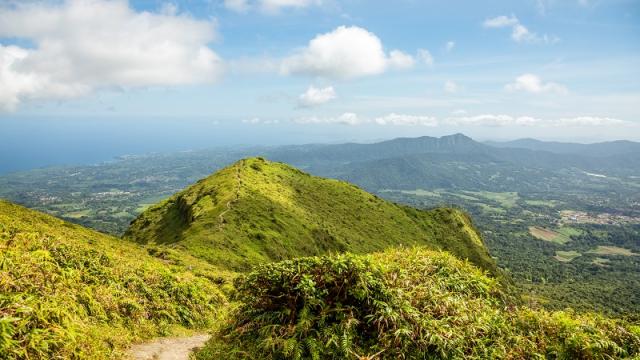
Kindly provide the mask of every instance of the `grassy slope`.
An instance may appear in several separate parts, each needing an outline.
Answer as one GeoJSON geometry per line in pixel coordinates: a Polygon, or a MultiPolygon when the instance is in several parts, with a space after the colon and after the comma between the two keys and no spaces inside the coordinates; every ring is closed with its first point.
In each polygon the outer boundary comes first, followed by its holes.
{"type": "Polygon", "coordinates": [[[346,254],[334,256],[302,258],[258,266],[255,271],[237,278],[238,298],[243,304],[233,312],[226,327],[195,357],[200,360],[227,359],[600,359],[637,358],[640,354],[640,327],[592,314],[577,315],[571,312],[551,312],[510,305],[505,302],[498,282],[470,264],[463,262],[446,253],[417,249],[391,250],[367,256],[346,254]]]}
{"type": "Polygon", "coordinates": [[[141,214],[132,224],[125,237],[141,243],[175,243],[213,264],[240,271],[259,263],[296,257],[347,251],[358,253],[374,252],[393,246],[406,246],[423,245],[447,250],[460,257],[465,258],[486,269],[494,272],[495,266],[467,215],[455,209],[441,209],[422,211],[390,203],[345,182],[315,177],[281,163],[269,162],[259,158],[252,158],[238,162],[201,181],[141,214]]]}
{"type": "Polygon", "coordinates": [[[226,302],[225,297],[211,279],[222,282],[225,275],[206,263],[175,251],[158,248],[145,248],[0,200],[0,359],[72,359],[77,358],[104,359],[117,357],[121,350],[130,342],[144,338],[162,335],[191,328],[208,328],[217,318],[218,309],[226,302]]]}

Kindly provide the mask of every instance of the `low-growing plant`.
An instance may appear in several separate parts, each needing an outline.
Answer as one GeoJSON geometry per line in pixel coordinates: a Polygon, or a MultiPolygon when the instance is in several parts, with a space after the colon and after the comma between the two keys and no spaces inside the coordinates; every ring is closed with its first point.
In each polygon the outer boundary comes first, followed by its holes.
{"type": "Polygon", "coordinates": [[[14,205],[0,201],[0,359],[110,359],[122,355],[122,350],[133,341],[156,336],[167,335],[179,328],[190,329],[208,329],[217,319],[220,307],[226,303],[225,297],[209,278],[215,269],[183,254],[159,249],[150,249],[151,257],[144,248],[14,205]],[[180,257],[179,261],[170,260],[180,257]]]}
{"type": "Polygon", "coordinates": [[[392,250],[369,256],[347,254],[331,256],[305,258],[258,266],[254,271],[236,280],[237,298],[241,304],[232,314],[226,327],[197,355],[198,359],[506,359],[610,359],[637,356],[640,352],[640,335],[636,328],[623,322],[588,314],[579,316],[571,312],[549,312],[515,306],[505,299],[498,281],[467,262],[461,261],[446,253],[419,249],[392,250]]]}

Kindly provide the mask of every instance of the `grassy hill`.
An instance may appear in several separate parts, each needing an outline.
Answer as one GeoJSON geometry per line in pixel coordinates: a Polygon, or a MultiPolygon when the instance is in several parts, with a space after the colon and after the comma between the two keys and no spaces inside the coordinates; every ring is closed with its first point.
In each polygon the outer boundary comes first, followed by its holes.
{"type": "Polygon", "coordinates": [[[420,245],[447,250],[459,257],[468,259],[484,269],[495,271],[494,263],[467,215],[460,211],[446,208],[422,211],[388,202],[345,182],[315,177],[281,163],[270,162],[260,158],[250,158],[238,162],[197,183],[163,202],[148,209],[137,218],[126,233],[125,238],[141,243],[173,244],[215,265],[235,270],[243,270],[254,264],[297,257],[347,251],[361,253],[378,251],[394,246],[411,246],[420,245]]]}
{"type": "Polygon", "coordinates": [[[637,358],[640,353],[640,327],[590,314],[577,315],[571,312],[549,312],[511,305],[505,301],[499,283],[475,267],[448,254],[420,249],[393,249],[372,255],[344,255],[304,258],[262,265],[253,272],[237,279],[238,299],[243,303],[232,315],[223,330],[196,356],[198,360],[229,359],[608,359],[637,358]]]}
{"type": "Polygon", "coordinates": [[[500,277],[492,277],[495,267],[469,217],[459,210],[445,208],[423,211],[387,202],[348,183],[312,176],[286,165],[254,157],[237,162],[140,214],[125,235],[136,243],[112,237],[0,200],[0,359],[93,359],[120,358],[123,349],[133,341],[199,329],[215,331],[210,344],[196,355],[200,359],[344,359],[371,358],[528,359],[532,358],[585,359],[632,358],[640,354],[640,326],[590,313],[552,312],[519,306],[500,277]],[[246,271],[239,275],[229,270],[246,271]]]}
{"type": "Polygon", "coordinates": [[[171,250],[154,247],[146,248],[69,223],[4,201],[0,201],[0,359],[105,359],[118,358],[125,347],[133,341],[197,328],[208,329],[217,318],[221,308],[227,302],[216,284],[224,282],[226,275],[213,267],[194,258],[171,250]]]}

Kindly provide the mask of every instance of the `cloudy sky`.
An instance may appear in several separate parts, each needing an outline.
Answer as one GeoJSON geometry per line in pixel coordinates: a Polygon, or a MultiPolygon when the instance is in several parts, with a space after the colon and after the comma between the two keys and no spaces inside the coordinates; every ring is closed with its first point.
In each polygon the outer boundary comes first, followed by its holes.
{"type": "Polygon", "coordinates": [[[483,138],[533,137],[574,140],[640,139],[640,0],[421,1],[417,0],[187,0],[170,2],[150,0],[131,1],[117,0],[20,1],[0,0],[0,121],[20,122],[24,119],[99,119],[106,121],[172,118],[187,123],[193,118],[214,125],[236,125],[258,133],[276,134],[295,128],[299,132],[322,132],[330,140],[378,138],[413,135],[441,135],[458,131],[483,138]]]}

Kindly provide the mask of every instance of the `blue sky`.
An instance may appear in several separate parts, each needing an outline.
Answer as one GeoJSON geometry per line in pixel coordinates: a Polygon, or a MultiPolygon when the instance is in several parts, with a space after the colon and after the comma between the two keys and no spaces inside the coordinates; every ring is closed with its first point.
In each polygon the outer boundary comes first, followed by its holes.
{"type": "Polygon", "coordinates": [[[441,135],[458,132],[485,139],[532,137],[547,139],[591,141],[625,138],[640,141],[640,1],[622,0],[440,1],[289,0],[131,1],[74,0],[42,2],[0,1],[0,120],[15,124],[40,119],[49,123],[65,119],[64,126],[73,127],[73,121],[90,118],[101,123],[121,124],[142,119],[164,118],[190,127],[196,122],[253,132],[252,141],[260,142],[260,133],[269,134],[267,143],[380,139],[398,136],[441,135]]]}

